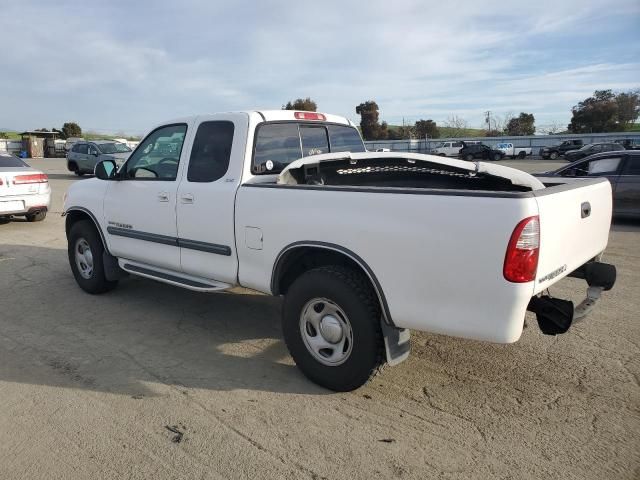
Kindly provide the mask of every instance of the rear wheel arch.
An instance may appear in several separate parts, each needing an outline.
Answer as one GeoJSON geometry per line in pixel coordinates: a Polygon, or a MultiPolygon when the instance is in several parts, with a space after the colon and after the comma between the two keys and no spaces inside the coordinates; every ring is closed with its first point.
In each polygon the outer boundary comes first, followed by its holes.
{"type": "Polygon", "coordinates": [[[362,258],[350,250],[338,245],[322,242],[297,242],[284,248],[277,257],[273,268],[271,282],[271,290],[273,295],[284,295],[296,279],[306,272],[318,267],[335,265],[347,267],[363,273],[368,280],[378,299],[382,311],[384,322],[394,326],[383,290],[374,273],[362,258]]]}

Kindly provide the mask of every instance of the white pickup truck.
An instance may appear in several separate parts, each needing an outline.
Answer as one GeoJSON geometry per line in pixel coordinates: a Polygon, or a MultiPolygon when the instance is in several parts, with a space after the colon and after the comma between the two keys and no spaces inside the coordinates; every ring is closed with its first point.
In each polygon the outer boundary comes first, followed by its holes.
{"type": "Polygon", "coordinates": [[[96,178],[73,183],[66,196],[64,210],[70,267],[79,286],[90,294],[109,292],[126,272],[201,292],[217,292],[239,285],[272,295],[284,295],[282,322],[285,342],[298,366],[310,379],[332,390],[353,390],[367,381],[385,362],[397,364],[409,355],[409,329],[503,343],[517,341],[522,332],[526,310],[534,311],[544,334],[564,333],[574,320],[584,317],[602,291],[614,286],[615,267],[597,261],[607,244],[611,217],[611,185],[604,179],[558,179],[555,186],[547,187],[526,173],[502,166],[419,154],[366,151],[358,131],[349,120],[333,115],[290,111],[255,111],[196,116],[162,124],[150,132],[118,171],[109,159],[96,165],[96,178]],[[567,275],[586,279],[589,293],[579,306],[541,293],[567,275]]]}
{"type": "Polygon", "coordinates": [[[518,158],[522,159],[532,154],[532,147],[515,147],[513,143],[500,143],[495,146],[495,149],[502,151],[504,155],[513,159],[518,158]]]}

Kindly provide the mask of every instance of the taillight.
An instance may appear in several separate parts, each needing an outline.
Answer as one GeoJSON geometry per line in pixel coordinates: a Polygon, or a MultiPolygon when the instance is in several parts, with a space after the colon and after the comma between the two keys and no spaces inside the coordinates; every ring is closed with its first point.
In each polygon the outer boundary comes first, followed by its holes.
{"type": "Polygon", "coordinates": [[[43,183],[47,183],[48,179],[47,175],[42,173],[37,174],[18,175],[14,177],[13,182],[14,185],[26,184],[43,183]]]}
{"type": "Polygon", "coordinates": [[[327,117],[323,114],[314,112],[295,112],[294,115],[296,119],[303,120],[314,120],[325,121],[327,117]]]}
{"type": "Polygon", "coordinates": [[[535,280],[538,265],[540,241],[540,229],[538,216],[533,216],[525,219],[518,223],[512,234],[508,245],[504,263],[503,274],[506,280],[516,283],[525,283],[535,280]]]}

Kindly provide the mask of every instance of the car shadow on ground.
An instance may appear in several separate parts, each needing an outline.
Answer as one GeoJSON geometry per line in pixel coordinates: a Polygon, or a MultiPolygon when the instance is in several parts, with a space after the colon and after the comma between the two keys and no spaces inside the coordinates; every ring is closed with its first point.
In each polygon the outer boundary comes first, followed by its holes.
{"type": "Polygon", "coordinates": [[[0,290],[3,298],[0,316],[0,381],[4,381],[88,389],[124,394],[154,396],[153,384],[161,383],[181,387],[212,390],[234,390],[239,389],[323,395],[330,392],[309,382],[294,365],[282,340],[280,329],[280,299],[250,292],[209,294],[195,292],[136,277],[124,278],[116,290],[102,295],[90,295],[79,289],[72,277],[64,250],[18,245],[0,245],[0,290]]]}

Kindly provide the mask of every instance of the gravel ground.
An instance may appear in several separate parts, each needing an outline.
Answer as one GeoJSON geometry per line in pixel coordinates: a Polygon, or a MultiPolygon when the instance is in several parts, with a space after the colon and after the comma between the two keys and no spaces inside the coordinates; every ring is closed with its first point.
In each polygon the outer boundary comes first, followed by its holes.
{"type": "MultiPolygon", "coordinates": [[[[137,278],[128,278],[111,294],[90,297],[75,285],[67,263],[63,218],[59,216],[63,191],[74,178],[66,173],[63,160],[33,160],[33,165],[49,172],[54,194],[53,210],[43,223],[10,222],[0,225],[0,467],[0,479],[167,478],[347,478],[484,479],[489,478],[640,479],[640,326],[638,321],[640,272],[640,224],[614,224],[606,259],[618,266],[618,283],[587,321],[559,337],[542,336],[532,318],[520,341],[512,345],[495,345],[414,332],[411,358],[399,366],[387,369],[366,387],[348,394],[333,394],[310,383],[295,369],[282,341],[279,325],[280,300],[244,291],[233,294],[200,294],[137,278]]],[[[551,290],[553,295],[580,300],[584,293],[584,283],[570,278],[551,290]]],[[[530,170],[546,170],[563,163],[530,160],[500,162],[530,170]]]]}

